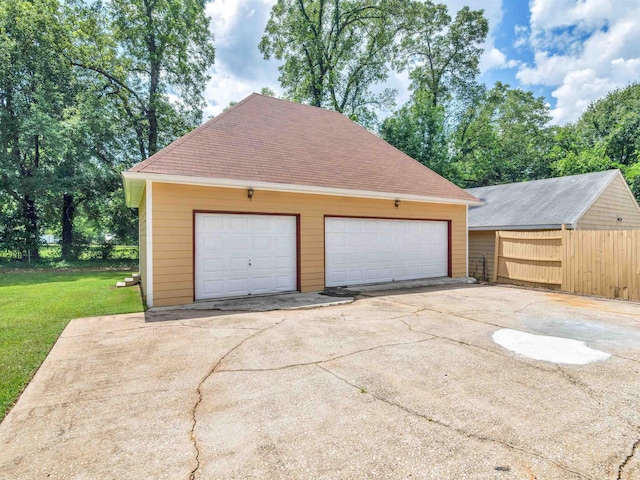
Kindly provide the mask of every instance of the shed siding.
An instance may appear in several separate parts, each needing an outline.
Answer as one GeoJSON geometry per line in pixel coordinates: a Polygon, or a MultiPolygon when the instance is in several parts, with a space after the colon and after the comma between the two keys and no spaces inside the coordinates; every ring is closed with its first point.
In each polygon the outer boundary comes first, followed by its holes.
{"type": "Polygon", "coordinates": [[[636,204],[629,194],[624,184],[624,180],[619,176],[617,176],[593,204],[578,221],[576,229],[585,230],[609,230],[640,229],[640,213],[636,204]],[[618,222],[617,218],[622,218],[623,222],[618,222]]]}
{"type": "Polygon", "coordinates": [[[185,304],[193,302],[193,210],[227,212],[300,214],[301,268],[300,274],[301,290],[305,292],[322,290],[325,286],[324,271],[324,215],[446,220],[452,220],[452,275],[457,278],[466,274],[466,205],[437,204],[403,201],[397,209],[393,200],[386,200],[290,193],[256,190],[252,201],[248,199],[246,190],[229,188],[205,187],[153,182],[153,264],[154,306],[185,304]]]}
{"type": "Polygon", "coordinates": [[[146,275],[147,257],[146,252],[147,248],[147,236],[146,213],[146,196],[144,193],[138,208],[139,224],[139,272],[141,280],[141,287],[143,299],[146,301],[146,275]]]}
{"type": "Polygon", "coordinates": [[[489,281],[493,278],[493,274],[495,250],[495,231],[469,231],[469,275],[480,280],[489,281]],[[483,254],[486,264],[486,277],[483,271],[483,254]]]}

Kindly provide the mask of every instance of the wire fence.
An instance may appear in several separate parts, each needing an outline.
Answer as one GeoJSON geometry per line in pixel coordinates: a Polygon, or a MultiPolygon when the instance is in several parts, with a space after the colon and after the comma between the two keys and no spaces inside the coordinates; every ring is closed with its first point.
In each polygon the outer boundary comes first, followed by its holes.
{"type": "MultiPolygon", "coordinates": [[[[116,245],[107,243],[105,244],[96,244],[74,245],[74,253],[78,261],[114,260],[121,261],[138,261],[139,250],[138,246],[132,245],[116,245]]],[[[40,246],[39,251],[40,261],[51,262],[62,260],[62,249],[61,245],[55,244],[46,244],[40,246]]],[[[0,249],[0,263],[26,262],[30,263],[36,259],[24,258],[24,253],[16,250],[0,249]]]]}

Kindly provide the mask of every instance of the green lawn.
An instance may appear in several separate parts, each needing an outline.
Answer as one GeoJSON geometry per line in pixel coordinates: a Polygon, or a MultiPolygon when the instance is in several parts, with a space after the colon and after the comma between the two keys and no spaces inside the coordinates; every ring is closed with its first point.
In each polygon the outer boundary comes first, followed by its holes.
{"type": "Polygon", "coordinates": [[[60,334],[70,320],[75,318],[144,311],[138,286],[116,289],[115,283],[127,276],[126,272],[108,271],[36,271],[14,272],[0,273],[0,420],[2,419],[45,358],[60,334]]]}

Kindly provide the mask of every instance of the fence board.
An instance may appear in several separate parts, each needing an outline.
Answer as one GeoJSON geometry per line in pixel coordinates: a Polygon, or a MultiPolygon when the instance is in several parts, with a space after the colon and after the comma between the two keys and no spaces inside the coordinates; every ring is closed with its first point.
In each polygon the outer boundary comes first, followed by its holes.
{"type": "Polygon", "coordinates": [[[570,292],[640,301],[640,230],[594,231],[584,230],[578,231],[562,230],[564,231],[514,232],[496,232],[494,280],[499,283],[510,283],[557,288],[570,292]]]}

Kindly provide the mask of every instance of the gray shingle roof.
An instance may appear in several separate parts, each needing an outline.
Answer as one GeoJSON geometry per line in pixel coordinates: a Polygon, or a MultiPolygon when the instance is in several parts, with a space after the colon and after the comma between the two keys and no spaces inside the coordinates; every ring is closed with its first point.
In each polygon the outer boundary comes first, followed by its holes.
{"type": "Polygon", "coordinates": [[[618,169],[600,172],[533,181],[467,189],[467,192],[485,202],[483,206],[469,207],[469,229],[478,230],[511,229],[559,228],[564,223],[570,228],[619,173],[618,169]]]}

